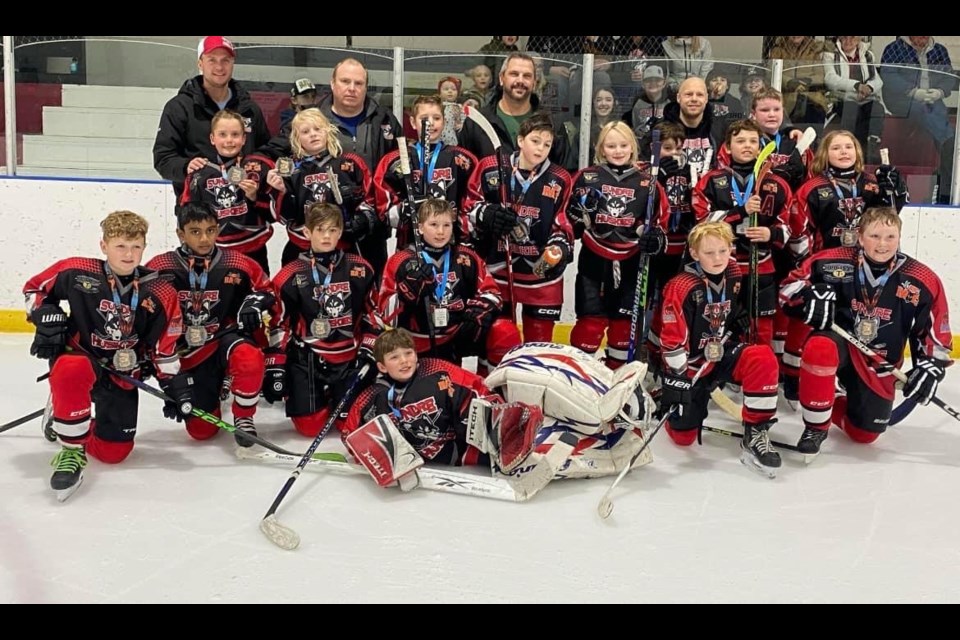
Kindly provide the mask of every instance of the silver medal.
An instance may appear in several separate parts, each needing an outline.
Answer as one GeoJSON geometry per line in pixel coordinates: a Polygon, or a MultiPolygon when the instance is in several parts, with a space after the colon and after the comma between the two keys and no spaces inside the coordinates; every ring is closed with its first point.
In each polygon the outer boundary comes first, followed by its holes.
{"type": "Polygon", "coordinates": [[[432,312],[433,318],[433,323],[436,328],[446,328],[449,324],[449,312],[447,308],[443,307],[435,307],[432,312]]]}
{"type": "Polygon", "coordinates": [[[704,348],[704,356],[707,362],[712,363],[716,363],[723,359],[724,353],[724,347],[720,340],[715,338],[708,340],[704,348]]]}
{"type": "Polygon", "coordinates": [[[841,243],[843,247],[855,247],[858,243],[858,230],[856,229],[844,228],[841,233],[841,243]]]}
{"type": "Polygon", "coordinates": [[[329,319],[320,317],[322,318],[316,318],[311,324],[311,333],[315,338],[324,339],[328,337],[331,333],[331,327],[329,319]]]}
{"type": "Polygon", "coordinates": [[[288,157],[283,157],[278,159],[276,165],[277,173],[282,177],[289,177],[293,174],[295,165],[293,159],[288,157]]]}
{"type": "Polygon", "coordinates": [[[238,186],[247,177],[242,167],[235,165],[228,170],[227,175],[227,180],[231,185],[238,186]]]}
{"type": "Polygon", "coordinates": [[[120,349],[115,352],[112,360],[114,368],[118,371],[123,372],[127,372],[136,368],[138,361],[137,353],[131,349],[120,349]]]}
{"type": "Polygon", "coordinates": [[[879,328],[879,320],[875,317],[869,318],[862,318],[858,320],[855,326],[855,335],[862,341],[868,343],[876,339],[879,328]]]}
{"type": "Polygon", "coordinates": [[[186,334],[185,338],[189,347],[200,347],[207,343],[208,334],[204,326],[188,326],[186,329],[186,334]]]}

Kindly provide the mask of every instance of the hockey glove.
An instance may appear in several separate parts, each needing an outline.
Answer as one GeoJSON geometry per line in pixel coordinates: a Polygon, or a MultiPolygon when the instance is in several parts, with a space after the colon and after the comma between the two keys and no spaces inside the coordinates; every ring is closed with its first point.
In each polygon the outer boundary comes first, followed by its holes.
{"type": "Polygon", "coordinates": [[[877,182],[885,197],[902,198],[906,193],[906,187],[901,174],[897,168],[889,165],[881,165],[876,171],[877,182]]]}
{"type": "Polygon", "coordinates": [[[431,288],[435,282],[435,277],[433,267],[418,260],[408,260],[401,268],[397,283],[397,291],[407,303],[415,304],[431,292],[431,288]]]}
{"type": "Polygon", "coordinates": [[[837,298],[836,293],[830,285],[823,283],[817,283],[804,292],[805,301],[802,321],[815,329],[825,330],[833,323],[837,298]]]}
{"type": "Polygon", "coordinates": [[[666,237],[662,230],[656,227],[651,227],[644,232],[642,226],[638,228],[638,232],[642,233],[639,238],[638,245],[640,252],[652,256],[658,255],[662,253],[666,246],[666,237]]]}
{"type": "Polygon", "coordinates": [[[274,351],[267,351],[265,354],[265,369],[264,378],[262,386],[262,393],[263,397],[268,403],[273,404],[274,402],[283,401],[287,394],[286,389],[286,354],[274,351]]]}
{"type": "Polygon", "coordinates": [[[244,299],[238,312],[237,322],[239,331],[244,335],[251,336],[263,326],[262,315],[269,303],[270,295],[263,293],[252,293],[244,299]]]}
{"type": "Polygon", "coordinates": [[[181,372],[169,378],[159,380],[160,386],[169,399],[164,402],[163,413],[165,417],[181,423],[185,418],[190,416],[193,409],[194,400],[193,391],[194,379],[190,373],[181,372]]]}
{"type": "Polygon", "coordinates": [[[945,370],[943,364],[932,358],[922,358],[917,361],[916,365],[909,373],[903,389],[904,398],[908,398],[916,394],[918,402],[924,405],[929,404],[936,394],[939,383],[945,376],[945,370]]]}
{"type": "Polygon", "coordinates": [[[511,232],[519,223],[518,216],[513,211],[499,204],[488,204],[480,210],[479,215],[478,223],[484,231],[494,237],[502,237],[511,232]]]}
{"type": "Polygon", "coordinates": [[[672,372],[664,372],[663,379],[661,401],[661,415],[671,412],[678,416],[683,416],[684,408],[692,402],[692,381],[687,377],[685,372],[677,374],[672,372]]]}
{"type": "Polygon", "coordinates": [[[65,349],[67,340],[68,326],[67,314],[58,306],[51,304],[44,304],[35,310],[31,317],[33,323],[36,327],[36,333],[29,353],[41,359],[52,359],[61,354],[65,349]]]}

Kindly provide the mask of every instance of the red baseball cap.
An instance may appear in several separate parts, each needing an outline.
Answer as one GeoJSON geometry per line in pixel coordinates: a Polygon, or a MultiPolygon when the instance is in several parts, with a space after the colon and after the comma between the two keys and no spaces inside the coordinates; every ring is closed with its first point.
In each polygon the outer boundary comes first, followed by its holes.
{"type": "Polygon", "coordinates": [[[200,42],[198,46],[198,58],[219,48],[223,48],[229,53],[231,57],[235,57],[236,54],[234,45],[230,40],[223,36],[205,36],[200,42]]]}

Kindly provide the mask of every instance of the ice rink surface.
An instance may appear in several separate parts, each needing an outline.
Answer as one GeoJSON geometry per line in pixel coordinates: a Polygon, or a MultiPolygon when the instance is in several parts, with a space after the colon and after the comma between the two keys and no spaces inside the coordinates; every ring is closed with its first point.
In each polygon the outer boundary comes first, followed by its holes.
{"type": "MultiPolygon", "coordinates": [[[[553,482],[529,503],[517,504],[421,491],[379,490],[369,478],[305,471],[281,506],[277,516],[301,535],[301,548],[290,553],[274,546],[259,532],[258,523],[293,469],[235,460],[233,437],[225,433],[208,443],[192,443],[181,426],[162,418],[160,401],[142,394],[137,447],[125,463],[111,468],[91,459],[82,488],[65,503],[58,503],[48,484],[56,446],[42,439],[39,419],[0,435],[0,603],[412,602],[955,602],[960,601],[960,425],[934,406],[920,408],[870,446],[855,445],[834,428],[819,458],[808,466],[787,452],[778,478],[767,481],[738,461],[738,440],[705,432],[703,445],[680,450],[661,432],[653,442],[654,463],[633,471],[615,491],[613,517],[601,522],[595,507],[613,478],[553,482]]],[[[29,336],[0,335],[4,378],[0,394],[0,425],[44,406],[48,387],[35,381],[46,365],[28,356],[29,336]]],[[[295,435],[279,408],[261,408],[257,421],[261,436],[302,452],[309,442],[295,435]]],[[[794,443],[802,430],[798,415],[782,411],[773,438],[794,443]]],[[[949,372],[940,396],[960,407],[960,369],[949,372]]],[[[707,424],[729,428],[734,423],[714,409],[707,424]]],[[[343,450],[334,435],[320,449],[343,450]]]]}

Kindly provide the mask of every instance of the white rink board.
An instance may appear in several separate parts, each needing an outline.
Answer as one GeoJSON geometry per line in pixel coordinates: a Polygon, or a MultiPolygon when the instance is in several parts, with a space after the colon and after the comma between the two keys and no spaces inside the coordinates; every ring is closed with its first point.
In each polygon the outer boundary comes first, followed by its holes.
{"type": "MultiPolygon", "coordinates": [[[[94,255],[98,252],[99,222],[107,213],[119,209],[128,209],[145,216],[152,223],[145,260],[177,245],[173,214],[174,200],[172,188],[165,183],[110,182],[34,179],[0,179],[0,228],[5,230],[0,259],[0,310],[22,309],[21,289],[26,280],[59,259],[76,255],[94,255]]],[[[960,308],[960,210],[946,207],[906,207],[901,214],[904,220],[903,249],[931,266],[942,279],[948,293],[951,310],[960,308]]],[[[573,285],[576,271],[575,262],[565,272],[565,304],[561,320],[573,322],[573,285]]],[[[286,241],[286,232],[278,225],[268,248],[274,273],[278,270],[280,254],[286,241]]]]}

